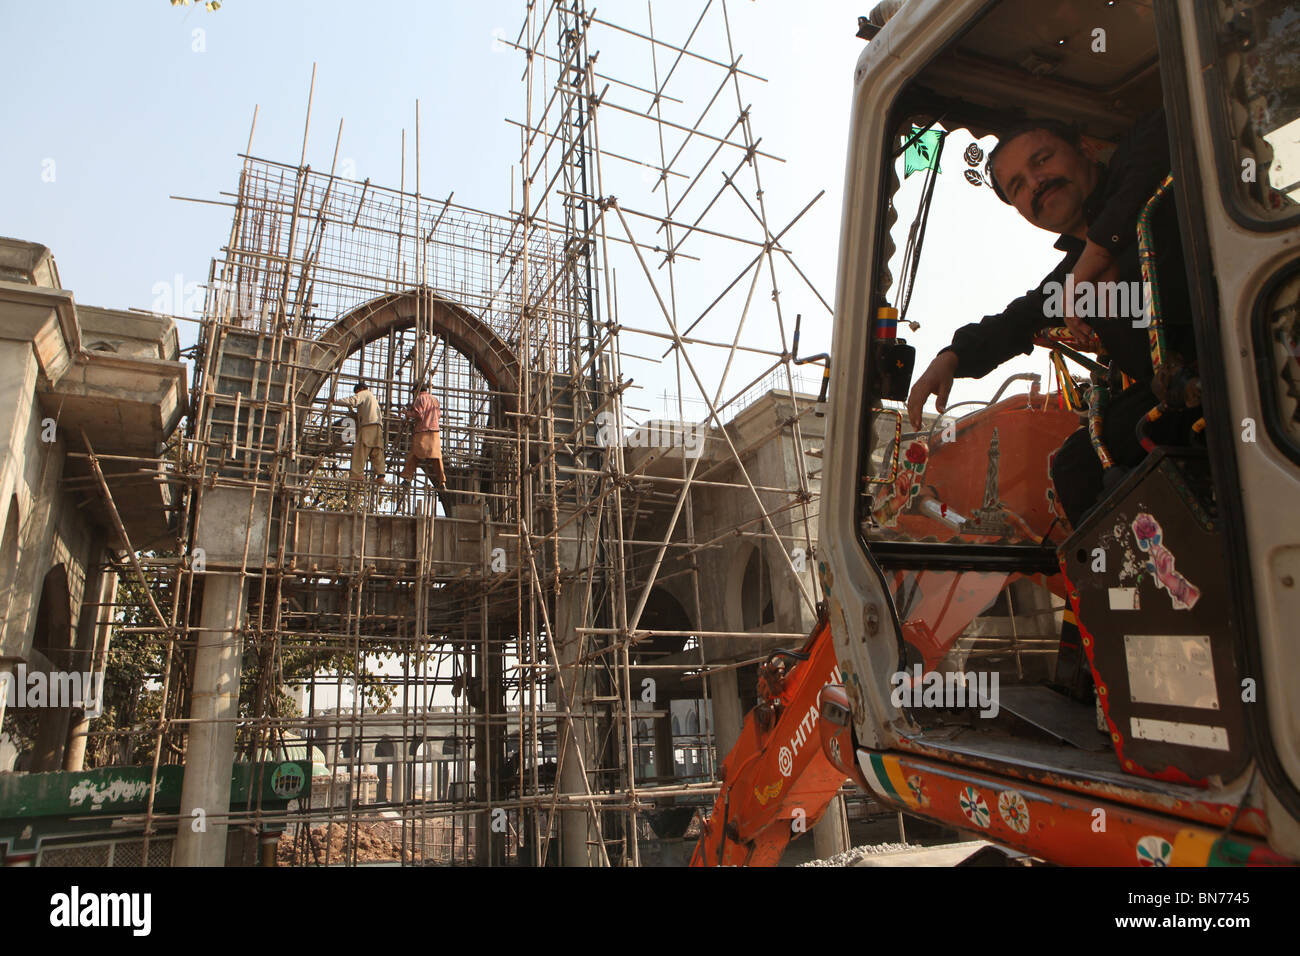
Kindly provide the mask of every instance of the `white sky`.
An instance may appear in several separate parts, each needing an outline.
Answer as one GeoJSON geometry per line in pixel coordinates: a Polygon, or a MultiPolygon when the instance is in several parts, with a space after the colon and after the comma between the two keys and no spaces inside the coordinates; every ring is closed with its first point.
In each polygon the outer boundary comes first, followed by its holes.
{"type": "MultiPolygon", "coordinates": [[[[312,63],[318,72],[306,161],[328,168],[340,117],[344,120],[340,163],[357,178],[397,185],[402,128],[414,138],[414,101],[421,99],[423,191],[494,212],[507,212],[519,149],[518,130],[504,121],[524,116],[521,57],[495,40],[515,37],[524,16],[522,0],[379,3],[227,0],[215,14],[153,0],[112,4],[66,2],[0,6],[0,74],[6,87],[6,149],[0,152],[0,203],[7,235],[45,243],[55,252],[63,281],[81,302],[116,308],[152,308],[166,289],[180,314],[229,230],[229,208],[174,201],[171,194],[218,200],[233,189],[254,106],[260,107],[253,154],[293,162],[299,154],[312,63]]],[[[852,71],[863,43],[855,37],[856,17],[870,5],[816,0],[800,4],[797,16],[775,0],[731,0],[727,9],[741,65],[769,81],[741,80],[760,147],[787,162],[760,161],[770,226],[779,228],[822,188],[827,193],[784,239],[803,272],[832,301],[852,71]]],[[[1057,261],[1049,236],[1028,226],[990,194],[963,181],[959,133],[947,151],[910,316],[919,321],[918,372],[962,323],[998,309],[1037,281],[1057,261]]],[[[678,261],[679,317],[695,315],[739,269],[725,253],[691,243],[704,262],[678,261]]],[[[830,317],[788,269],[779,276],[788,342],[795,312],[805,314],[802,353],[821,351],[829,346],[830,317]]],[[[647,44],[607,32],[595,40],[601,71],[652,86],[647,44]]],[[[619,262],[620,320],[632,326],[665,327],[635,262],[619,262]]],[[[658,151],[644,124],[607,109],[600,116],[602,147],[653,161],[658,151]]],[[[624,372],[646,387],[628,397],[631,415],[663,414],[662,392],[676,390],[673,369],[627,360],[624,372]]],[[[606,188],[630,209],[663,210],[637,168],[605,160],[606,188]]],[[[742,341],[776,348],[779,338],[766,275],[758,284],[742,341]]],[[[655,35],[679,43],[695,22],[703,2],[655,0],[655,35]]],[[[680,68],[666,92],[688,101],[675,116],[695,115],[719,74],[680,68]]],[[[644,32],[648,13],[641,0],[609,0],[596,14],[644,32]]],[[[719,0],[715,0],[693,47],[725,60],[719,0]]],[[[755,224],[735,199],[725,197],[705,224],[727,223],[756,237],[755,224]]],[[[729,341],[744,299],[717,311],[698,333],[729,341]]],[[[728,397],[762,368],[758,359],[740,359],[722,392],[728,397]]],[[[726,353],[704,349],[692,355],[713,389],[726,353]]],[[[993,391],[1002,376],[995,372],[985,384],[958,383],[953,400],[993,391]]],[[[904,221],[909,220],[920,176],[908,180],[897,201],[904,221]]],[[[629,336],[623,347],[628,354],[661,355],[654,342],[629,336]]],[[[712,195],[729,160],[711,167],[697,193],[712,195]]],[[[610,99],[644,109],[647,97],[615,89],[610,99]]],[[[736,99],[728,90],[714,114],[730,123],[736,99]]],[[[181,323],[182,342],[194,340],[194,326],[181,323]]],[[[688,151],[680,167],[703,160],[688,151]]],[[[638,240],[654,244],[651,229],[638,240]]]]}

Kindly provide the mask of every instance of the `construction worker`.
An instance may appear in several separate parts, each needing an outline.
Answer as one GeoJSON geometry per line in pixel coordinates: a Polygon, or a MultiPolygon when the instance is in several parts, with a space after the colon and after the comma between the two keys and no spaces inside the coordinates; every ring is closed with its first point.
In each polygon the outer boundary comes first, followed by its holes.
{"type": "Polygon", "coordinates": [[[373,472],[381,479],[387,473],[383,447],[383,429],[377,399],[364,381],[357,381],[352,397],[340,399],[338,403],[354,410],[357,424],[356,438],[353,445],[350,476],[353,481],[361,481],[364,476],[366,460],[370,460],[373,472]]]}
{"type": "Polygon", "coordinates": [[[445,492],[445,474],[443,466],[440,433],[440,403],[425,387],[421,385],[413,402],[405,411],[405,417],[414,423],[411,445],[402,473],[402,478],[408,481],[414,477],[417,465],[423,468],[439,492],[445,492]]]}

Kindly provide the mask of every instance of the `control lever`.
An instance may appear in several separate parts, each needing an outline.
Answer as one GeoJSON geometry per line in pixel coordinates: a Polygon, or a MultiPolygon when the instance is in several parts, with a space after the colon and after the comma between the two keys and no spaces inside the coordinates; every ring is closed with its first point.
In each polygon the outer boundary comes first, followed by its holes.
{"type": "MultiPolygon", "coordinates": [[[[798,357],[801,321],[801,312],[796,317],[792,346],[792,359],[795,365],[801,365],[822,362],[824,366],[822,381],[817,401],[820,404],[825,404],[828,394],[830,370],[830,356],[826,353],[820,353],[802,358],[798,357]]],[[[820,410],[815,412],[815,417],[824,417],[824,412],[820,410]]]]}

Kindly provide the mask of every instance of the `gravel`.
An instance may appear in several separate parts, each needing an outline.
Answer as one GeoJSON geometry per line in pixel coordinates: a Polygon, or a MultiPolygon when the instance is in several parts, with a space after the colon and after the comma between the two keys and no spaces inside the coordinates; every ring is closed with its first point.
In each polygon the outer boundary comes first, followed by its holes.
{"type": "Polygon", "coordinates": [[[855,847],[826,859],[809,861],[798,865],[804,867],[841,867],[854,866],[867,855],[896,852],[905,850],[919,848],[914,845],[903,843],[883,843],[855,847]]]}

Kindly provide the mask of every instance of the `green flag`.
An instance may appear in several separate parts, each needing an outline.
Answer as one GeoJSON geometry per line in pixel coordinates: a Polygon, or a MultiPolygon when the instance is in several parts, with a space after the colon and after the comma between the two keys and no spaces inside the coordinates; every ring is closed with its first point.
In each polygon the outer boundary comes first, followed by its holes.
{"type": "Polygon", "coordinates": [[[912,173],[933,168],[937,172],[941,171],[938,167],[939,153],[944,131],[936,129],[929,130],[918,136],[921,130],[913,126],[911,136],[917,138],[907,148],[904,154],[904,178],[909,177],[912,173]]]}

